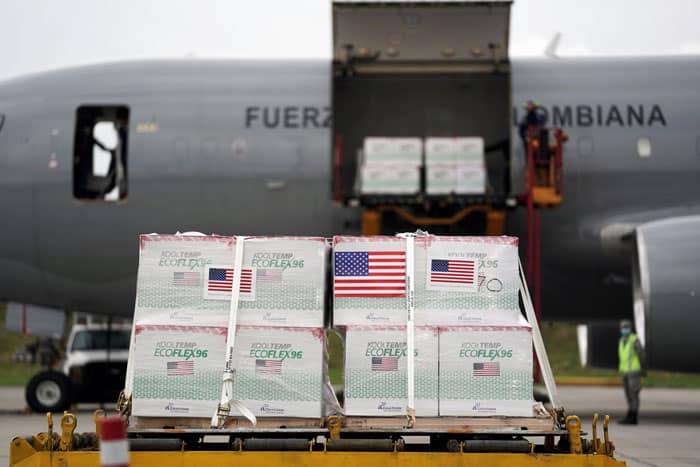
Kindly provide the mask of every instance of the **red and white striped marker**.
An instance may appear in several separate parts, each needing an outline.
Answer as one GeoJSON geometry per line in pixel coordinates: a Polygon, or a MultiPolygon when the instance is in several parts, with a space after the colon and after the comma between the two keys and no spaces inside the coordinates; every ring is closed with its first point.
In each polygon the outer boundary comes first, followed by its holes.
{"type": "Polygon", "coordinates": [[[102,467],[128,467],[129,463],[129,447],[126,432],[126,420],[122,417],[106,417],[101,419],[100,424],[100,462],[102,467]]]}

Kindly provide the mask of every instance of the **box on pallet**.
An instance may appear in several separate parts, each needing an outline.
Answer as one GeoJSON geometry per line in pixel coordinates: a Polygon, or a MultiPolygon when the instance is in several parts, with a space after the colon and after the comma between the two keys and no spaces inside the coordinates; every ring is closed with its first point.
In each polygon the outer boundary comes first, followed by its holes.
{"type": "Polygon", "coordinates": [[[461,194],[483,194],[486,190],[486,170],[483,164],[476,163],[466,164],[453,164],[435,163],[426,166],[426,193],[431,194],[446,194],[450,193],[461,194]]]}
{"type": "Polygon", "coordinates": [[[180,417],[211,417],[220,398],[222,387],[222,375],[227,331],[227,327],[195,326],[171,326],[138,325],[134,327],[134,344],[130,354],[130,362],[133,366],[133,416],[180,417]]]}
{"type": "Polygon", "coordinates": [[[451,237],[430,236],[415,238],[415,291],[416,323],[420,325],[449,325],[514,324],[520,321],[518,261],[518,239],[514,237],[451,237]]]}
{"type": "Polygon", "coordinates": [[[217,326],[225,326],[228,320],[229,302],[208,299],[205,295],[207,280],[207,265],[218,264],[231,268],[235,249],[235,238],[218,236],[157,235],[141,235],[134,320],[138,324],[217,326]]]}
{"type": "MultiPolygon", "coordinates": [[[[142,235],[137,285],[136,307],[134,321],[143,324],[183,324],[223,326],[227,324],[232,285],[236,238],[211,236],[142,235]]],[[[306,237],[252,237],[245,240],[238,322],[242,324],[262,324],[272,326],[299,326],[322,327],[324,323],[326,261],[328,246],[324,238],[306,237]]]]}
{"type": "Polygon", "coordinates": [[[360,177],[360,192],[363,194],[414,194],[420,191],[420,166],[412,163],[405,163],[383,164],[369,163],[362,166],[360,177]]]}
{"type": "MultiPolygon", "coordinates": [[[[222,327],[172,326],[136,326],[135,330],[136,337],[132,357],[135,361],[133,389],[133,415],[139,416],[182,417],[211,417],[221,396],[227,329],[222,327]]],[[[246,327],[241,325],[237,330],[234,351],[234,399],[240,401],[258,417],[320,417],[322,408],[322,387],[324,380],[324,354],[325,344],[323,328],[246,327]]]]}
{"type": "Polygon", "coordinates": [[[431,137],[425,139],[425,163],[427,167],[433,164],[484,164],[484,147],[483,138],[477,137],[460,137],[456,138],[448,137],[431,137]]]}
{"type": "MultiPolygon", "coordinates": [[[[406,357],[407,343],[405,326],[381,327],[369,326],[347,327],[345,342],[345,368],[344,372],[345,390],[345,414],[363,416],[394,416],[406,414],[407,400],[407,361],[406,357]]],[[[438,328],[415,328],[415,407],[417,416],[438,416],[438,328]]]]}
{"type": "MultiPolygon", "coordinates": [[[[418,325],[450,325],[509,324],[516,323],[520,315],[518,296],[519,291],[517,237],[446,237],[428,236],[415,239],[415,318],[418,325]]],[[[338,326],[349,325],[405,325],[405,239],[396,237],[360,237],[338,236],[334,238],[334,324],[338,326]]]]}
{"type": "Polygon", "coordinates": [[[325,238],[319,237],[253,237],[246,240],[244,249],[243,270],[252,272],[251,291],[250,298],[242,298],[239,304],[239,324],[249,325],[316,327],[324,327],[324,320],[327,256],[330,249],[325,238]]]}
{"type": "Polygon", "coordinates": [[[236,368],[233,391],[234,399],[240,401],[258,417],[285,417],[318,418],[322,416],[322,387],[324,380],[325,337],[323,328],[268,328],[248,326],[240,326],[237,331],[234,352],[234,367],[236,368]]]}
{"type": "Polygon", "coordinates": [[[421,138],[380,137],[368,137],[364,139],[363,149],[364,161],[365,164],[408,164],[414,166],[420,166],[422,162],[423,143],[421,138]]]}
{"type": "Polygon", "coordinates": [[[334,326],[352,325],[405,325],[405,253],[406,243],[404,239],[390,236],[336,236],[333,240],[334,251],[333,256],[334,297],[333,314],[334,326]]]}
{"type": "Polygon", "coordinates": [[[516,416],[529,417],[533,416],[532,353],[531,327],[522,324],[518,326],[482,327],[441,327],[439,341],[439,411],[441,416],[516,416]]]}

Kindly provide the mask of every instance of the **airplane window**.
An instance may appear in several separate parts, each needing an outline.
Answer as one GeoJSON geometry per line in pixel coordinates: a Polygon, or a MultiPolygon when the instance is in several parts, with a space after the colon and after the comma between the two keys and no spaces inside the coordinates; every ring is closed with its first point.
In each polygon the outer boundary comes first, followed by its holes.
{"type": "Polygon", "coordinates": [[[650,140],[644,137],[638,139],[637,144],[638,156],[645,158],[650,157],[652,153],[652,148],[650,140]]]}
{"type": "Polygon", "coordinates": [[[78,107],[75,130],[73,170],[73,194],[76,199],[107,201],[118,201],[127,197],[127,164],[129,109],[124,106],[84,106],[78,107]]]}

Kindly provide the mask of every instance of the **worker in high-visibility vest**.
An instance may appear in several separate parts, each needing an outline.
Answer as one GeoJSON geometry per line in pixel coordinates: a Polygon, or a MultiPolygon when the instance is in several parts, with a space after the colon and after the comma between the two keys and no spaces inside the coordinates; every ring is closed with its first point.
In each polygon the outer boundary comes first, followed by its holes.
{"type": "Polygon", "coordinates": [[[631,424],[636,425],[638,422],[638,416],[642,376],[646,374],[645,365],[645,356],[643,347],[636,334],[632,332],[632,323],[628,320],[622,320],[620,323],[620,329],[621,335],[618,346],[619,367],[619,371],[622,377],[628,408],[627,416],[619,422],[622,424],[631,424]]]}

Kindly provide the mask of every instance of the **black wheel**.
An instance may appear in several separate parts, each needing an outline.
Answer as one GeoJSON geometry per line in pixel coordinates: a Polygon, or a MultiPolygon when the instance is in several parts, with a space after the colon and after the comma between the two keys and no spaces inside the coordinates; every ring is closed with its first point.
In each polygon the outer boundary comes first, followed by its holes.
{"type": "Polygon", "coordinates": [[[25,392],[26,402],[33,411],[42,413],[49,412],[61,412],[68,409],[71,403],[70,390],[70,382],[66,375],[59,372],[48,370],[39,373],[32,377],[27,386],[25,392]]]}

